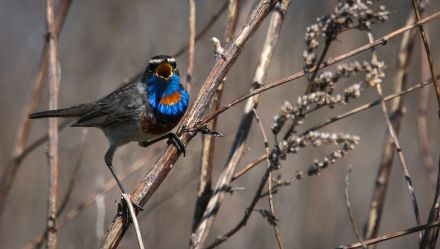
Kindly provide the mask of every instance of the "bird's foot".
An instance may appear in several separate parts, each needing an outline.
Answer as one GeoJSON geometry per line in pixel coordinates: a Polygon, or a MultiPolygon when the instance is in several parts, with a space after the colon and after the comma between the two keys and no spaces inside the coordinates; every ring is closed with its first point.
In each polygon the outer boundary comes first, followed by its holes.
{"type": "Polygon", "coordinates": [[[223,134],[219,132],[211,130],[206,123],[205,125],[198,127],[190,128],[186,128],[185,131],[188,132],[194,133],[199,132],[204,135],[206,135],[218,137],[223,137],[223,134]]]}
{"type": "MultiPolygon", "coordinates": [[[[128,204],[126,200],[122,195],[121,197],[121,202],[116,206],[118,206],[118,210],[117,212],[120,217],[124,216],[125,218],[128,222],[132,222],[132,218],[130,210],[128,204]]],[[[141,206],[133,202],[131,202],[131,206],[132,205],[135,212],[138,213],[144,210],[141,206]]],[[[129,196],[128,194],[125,195],[129,196]]]]}
{"type": "Polygon", "coordinates": [[[172,133],[168,133],[168,139],[167,144],[172,144],[176,147],[177,151],[181,153],[185,156],[186,151],[185,148],[184,144],[182,142],[177,136],[176,134],[172,133]]]}

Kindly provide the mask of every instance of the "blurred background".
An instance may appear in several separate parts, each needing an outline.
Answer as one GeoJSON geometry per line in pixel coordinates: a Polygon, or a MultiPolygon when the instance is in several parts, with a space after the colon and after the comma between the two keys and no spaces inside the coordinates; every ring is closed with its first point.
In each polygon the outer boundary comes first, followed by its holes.
{"type": "MultiPolygon", "coordinates": [[[[157,0],[91,1],[73,1],[59,40],[59,56],[62,74],[60,90],[59,106],[64,107],[98,99],[112,91],[129,78],[142,71],[150,57],[159,54],[172,54],[188,42],[188,1],[157,0]]],[[[345,177],[348,164],[353,166],[350,181],[350,198],[356,221],[362,226],[367,218],[376,173],[382,157],[386,127],[380,107],[378,106],[324,128],[323,131],[341,132],[359,135],[361,139],[359,146],[335,165],[325,170],[318,176],[308,177],[280,190],[274,197],[281,235],[287,248],[332,248],[357,241],[349,221],[344,199],[345,177]]],[[[0,123],[0,162],[7,162],[13,146],[16,130],[37,71],[44,43],[45,25],[45,1],[23,0],[0,0],[0,111],[3,117],[0,123]]],[[[165,181],[145,207],[139,218],[144,241],[148,248],[184,248],[188,246],[197,189],[201,150],[201,137],[197,136],[188,147],[186,157],[181,157],[165,181]]],[[[47,193],[47,163],[44,144],[37,149],[23,161],[8,197],[6,207],[0,220],[0,248],[20,248],[43,231],[46,225],[47,193]]],[[[269,82],[302,70],[305,29],[320,16],[331,12],[338,1],[317,0],[313,1],[293,1],[288,11],[268,77],[269,82]]],[[[418,91],[405,96],[405,112],[400,137],[417,196],[423,224],[427,219],[436,188],[423,164],[418,140],[417,121],[418,91]]],[[[120,195],[119,189],[115,188],[103,196],[105,205],[100,210],[94,204],[59,231],[59,248],[96,248],[114,215],[120,195]],[[98,221],[104,214],[104,224],[98,221]]],[[[100,130],[89,129],[85,140],[82,164],[67,210],[76,206],[112,176],[102,160],[108,143],[100,130]]],[[[379,234],[415,226],[414,214],[401,168],[396,156],[379,234]]],[[[241,219],[266,166],[262,165],[233,183],[233,187],[245,187],[247,191],[239,191],[227,196],[208,238],[208,243],[234,226],[241,219]]],[[[246,47],[227,77],[222,103],[226,103],[243,94],[249,89],[265,37],[269,19],[268,17],[246,47]]],[[[276,243],[271,226],[256,212],[244,228],[218,248],[276,248],[276,243]]],[[[195,62],[191,99],[195,99],[199,90],[215,61],[211,37],[223,38],[226,16],[226,12],[196,45],[195,62]]],[[[119,149],[115,156],[115,164],[121,174],[140,157],[147,155],[148,159],[141,169],[123,182],[131,192],[158,158],[166,145],[163,141],[145,150],[132,143],[119,149]]],[[[262,122],[269,135],[273,119],[286,99],[295,103],[298,96],[304,92],[306,81],[301,79],[263,93],[259,107],[262,122]]],[[[78,158],[82,132],[80,128],[67,128],[60,133],[60,198],[64,194],[78,158]]],[[[242,103],[219,116],[218,130],[226,136],[217,140],[214,169],[214,182],[222,169],[236,132],[243,107],[242,103]]],[[[376,38],[403,27],[412,8],[410,0],[380,1],[391,12],[388,22],[372,27],[376,38]]],[[[329,147],[306,149],[282,162],[282,168],[275,173],[287,178],[294,176],[296,170],[306,170],[315,158],[320,158],[335,148],[329,147]]],[[[396,60],[401,36],[377,48],[380,57],[387,65],[384,93],[390,95],[396,68],[396,60]]],[[[376,98],[375,89],[369,89],[357,100],[346,106],[333,109],[324,108],[308,118],[302,128],[307,128],[327,118],[351,109],[376,98]]],[[[353,31],[343,33],[332,45],[328,57],[342,54],[369,42],[363,32],[353,31]]],[[[431,92],[427,117],[431,151],[434,161],[438,161],[439,133],[439,122],[436,115],[437,105],[433,89],[430,85],[431,92]]],[[[196,22],[198,32],[220,8],[225,1],[197,0],[196,22]]],[[[261,134],[254,123],[248,142],[249,147],[239,167],[255,160],[264,152],[261,134]]],[[[410,68],[408,86],[420,82],[422,53],[418,36],[410,68]]],[[[435,20],[424,26],[429,34],[435,64],[438,69],[440,48],[436,40],[440,37],[439,20],[435,20]]],[[[380,244],[377,248],[415,248],[417,243],[416,233],[380,244]]],[[[30,143],[47,132],[48,120],[34,120],[30,136],[30,143]]],[[[254,5],[254,1],[242,0],[237,32],[241,29],[254,5]]],[[[118,248],[137,248],[134,232],[131,227],[118,248]]],[[[176,58],[181,72],[186,72],[188,53],[176,58]]],[[[440,2],[431,1],[425,16],[440,10],[440,2]]],[[[38,110],[43,110],[48,108],[47,88],[38,110]]],[[[348,60],[368,60],[370,53],[366,52],[348,60]]],[[[265,208],[268,202],[263,199],[256,208],[265,208]]],[[[0,163],[2,172],[6,163],[0,163]]]]}

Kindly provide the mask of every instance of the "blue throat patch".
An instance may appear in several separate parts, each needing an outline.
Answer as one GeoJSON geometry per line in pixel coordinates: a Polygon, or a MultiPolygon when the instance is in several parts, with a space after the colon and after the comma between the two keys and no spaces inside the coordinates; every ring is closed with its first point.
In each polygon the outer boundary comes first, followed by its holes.
{"type": "Polygon", "coordinates": [[[158,114],[158,118],[165,122],[170,121],[175,121],[181,118],[185,112],[188,106],[189,100],[189,96],[187,91],[183,87],[180,83],[180,78],[177,74],[173,74],[169,80],[169,82],[154,75],[146,80],[148,96],[147,94],[148,101],[152,109],[158,114]]]}

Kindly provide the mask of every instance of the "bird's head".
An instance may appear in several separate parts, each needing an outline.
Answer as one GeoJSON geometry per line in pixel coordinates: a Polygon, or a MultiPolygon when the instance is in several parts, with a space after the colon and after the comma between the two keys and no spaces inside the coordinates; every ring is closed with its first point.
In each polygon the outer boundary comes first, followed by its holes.
{"type": "Polygon", "coordinates": [[[173,57],[166,55],[159,55],[152,57],[149,61],[148,66],[145,72],[145,77],[146,75],[147,79],[152,79],[169,82],[174,77],[172,76],[177,76],[180,80],[180,76],[179,71],[177,68],[176,61],[173,57]]]}
{"type": "Polygon", "coordinates": [[[187,92],[180,82],[180,76],[179,71],[177,68],[176,61],[173,57],[165,55],[159,55],[153,57],[150,59],[144,75],[149,103],[152,108],[162,115],[166,116],[170,119],[176,119],[182,116],[188,106],[189,96],[187,92]]]}

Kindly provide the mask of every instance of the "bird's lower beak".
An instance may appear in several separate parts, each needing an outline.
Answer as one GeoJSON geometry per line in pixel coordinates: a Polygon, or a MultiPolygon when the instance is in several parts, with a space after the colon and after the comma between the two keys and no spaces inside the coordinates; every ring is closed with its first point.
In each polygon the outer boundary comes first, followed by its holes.
{"type": "Polygon", "coordinates": [[[162,78],[167,80],[172,76],[173,72],[172,66],[171,65],[167,63],[164,63],[157,66],[156,71],[156,75],[162,78]]]}

